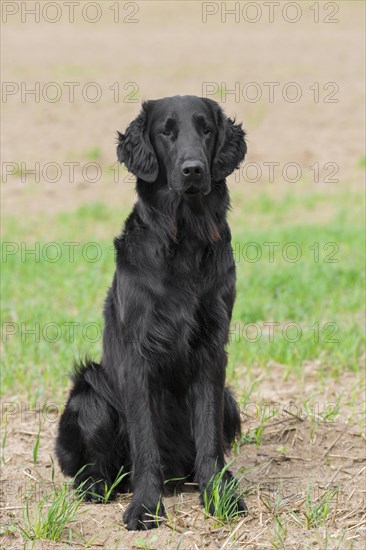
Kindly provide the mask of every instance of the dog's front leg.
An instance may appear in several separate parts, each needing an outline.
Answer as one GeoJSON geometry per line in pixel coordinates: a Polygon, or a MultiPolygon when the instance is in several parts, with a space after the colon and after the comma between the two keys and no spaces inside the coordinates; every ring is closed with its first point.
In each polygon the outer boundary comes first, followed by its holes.
{"type": "MultiPolygon", "coordinates": [[[[194,405],[194,415],[193,420],[196,454],[195,471],[201,494],[201,501],[212,515],[216,515],[218,507],[218,499],[225,503],[230,514],[240,513],[247,510],[245,503],[236,492],[236,482],[229,470],[222,471],[225,466],[223,436],[224,376],[224,369],[219,367],[215,373],[208,369],[195,384],[194,405]]],[[[211,366],[217,365],[217,357],[211,357],[211,366]]],[[[223,356],[222,362],[223,366],[226,360],[223,356]]]]}
{"type": "Polygon", "coordinates": [[[205,490],[214,474],[222,470],[225,464],[223,446],[223,384],[216,382],[205,377],[197,382],[193,398],[194,412],[193,423],[196,452],[195,470],[197,480],[199,484],[202,497],[205,490]]]}
{"type": "Polygon", "coordinates": [[[126,369],[126,420],[132,460],[134,493],[130,504],[124,515],[124,520],[129,530],[151,529],[159,525],[159,517],[166,515],[162,500],[163,484],[163,478],[160,463],[160,457],[154,431],[152,410],[149,402],[148,381],[146,373],[147,369],[142,370],[135,364],[126,369]]]}

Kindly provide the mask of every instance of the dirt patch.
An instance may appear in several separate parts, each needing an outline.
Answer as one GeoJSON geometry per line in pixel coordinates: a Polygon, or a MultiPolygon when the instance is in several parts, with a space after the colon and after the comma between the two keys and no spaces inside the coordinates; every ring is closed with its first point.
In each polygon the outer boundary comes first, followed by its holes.
{"type": "MultiPolygon", "coordinates": [[[[303,381],[292,377],[278,384],[283,374],[280,366],[274,366],[242,408],[242,429],[244,440],[231,457],[234,461],[232,469],[236,472],[250,510],[249,516],[226,525],[205,516],[196,490],[190,485],[185,492],[164,498],[169,518],[158,530],[138,533],[126,531],[121,518],[132,495],[122,495],[110,504],[82,504],[76,523],[69,524],[74,547],[115,549],[146,548],[192,549],[199,548],[303,548],[309,546],[333,548],[364,548],[366,528],[365,437],[362,431],[361,403],[363,382],[347,375],[342,381],[343,397],[339,399],[339,383],[327,384],[327,390],[314,394],[316,369],[308,365],[304,370],[303,381]]],[[[57,404],[27,406],[18,399],[11,397],[4,409],[8,410],[2,474],[2,548],[19,548],[26,542],[17,529],[18,525],[25,526],[24,517],[27,498],[31,509],[52,489],[52,472],[57,421],[61,407],[57,404]],[[40,441],[36,465],[33,454],[40,425],[40,441]]],[[[33,548],[65,548],[65,544],[37,541],[33,548]]],[[[54,482],[59,485],[65,481],[56,464],[54,482]]],[[[66,530],[62,539],[66,542],[70,536],[66,530]]]]}

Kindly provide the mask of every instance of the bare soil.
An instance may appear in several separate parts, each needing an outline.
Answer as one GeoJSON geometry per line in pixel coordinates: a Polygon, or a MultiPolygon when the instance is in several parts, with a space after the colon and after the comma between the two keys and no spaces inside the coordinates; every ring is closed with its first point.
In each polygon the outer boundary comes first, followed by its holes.
{"type": "MultiPolygon", "coordinates": [[[[283,368],[274,365],[250,400],[242,410],[242,433],[248,436],[261,424],[261,418],[267,417],[259,445],[244,443],[236,454],[232,468],[237,474],[250,511],[249,516],[226,525],[207,516],[199,503],[198,492],[191,485],[175,496],[165,496],[165,504],[169,517],[158,530],[137,533],[126,531],[121,517],[132,495],[119,495],[117,500],[107,504],[83,504],[76,523],[72,524],[74,548],[85,548],[85,541],[93,540],[89,548],[124,549],[141,548],[144,541],[151,541],[151,548],[266,548],[281,547],[275,531],[279,520],[285,531],[280,531],[285,548],[301,549],[306,547],[333,548],[364,548],[366,530],[365,437],[362,431],[363,417],[360,407],[363,397],[363,380],[345,374],[342,384],[345,398],[339,401],[339,385],[335,383],[320,391],[314,375],[317,366],[309,364],[304,370],[303,380],[290,376],[287,380],[283,380],[283,368]],[[320,515],[311,520],[311,509],[321,502],[326,494],[330,495],[329,508],[323,523],[320,515]],[[327,410],[337,410],[339,414],[325,421],[323,413],[327,410]],[[307,409],[306,400],[312,396],[307,409]],[[307,495],[312,505],[307,505],[307,495]]],[[[23,403],[18,396],[12,396],[2,409],[7,411],[7,439],[4,451],[4,464],[2,468],[1,519],[5,535],[0,539],[3,548],[16,549],[22,547],[24,540],[17,531],[9,533],[9,526],[23,524],[27,497],[31,507],[52,490],[52,469],[57,422],[62,405],[57,403],[36,404],[32,407],[23,403]],[[33,451],[40,425],[41,427],[37,464],[33,463],[33,451]]],[[[33,548],[65,548],[65,544],[37,541],[33,548]]],[[[54,483],[60,484],[65,482],[56,464],[54,483]]]]}

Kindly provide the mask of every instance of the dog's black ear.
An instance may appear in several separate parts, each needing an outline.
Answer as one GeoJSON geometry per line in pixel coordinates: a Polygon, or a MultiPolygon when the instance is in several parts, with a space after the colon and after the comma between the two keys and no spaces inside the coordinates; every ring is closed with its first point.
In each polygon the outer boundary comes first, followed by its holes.
{"type": "Polygon", "coordinates": [[[125,134],[117,132],[118,141],[117,150],[117,156],[120,163],[124,163],[128,170],[141,179],[147,182],[153,182],[157,179],[159,170],[157,159],[149,138],[148,125],[147,105],[146,102],[142,105],[142,110],[135,120],[132,121],[127,128],[125,134]]]}
{"type": "Polygon", "coordinates": [[[219,181],[224,179],[239,167],[240,163],[244,160],[247,150],[247,146],[245,140],[245,132],[242,128],[242,124],[236,124],[234,120],[226,117],[220,107],[216,103],[216,121],[218,129],[218,134],[215,155],[212,164],[212,176],[215,181],[219,181]]]}

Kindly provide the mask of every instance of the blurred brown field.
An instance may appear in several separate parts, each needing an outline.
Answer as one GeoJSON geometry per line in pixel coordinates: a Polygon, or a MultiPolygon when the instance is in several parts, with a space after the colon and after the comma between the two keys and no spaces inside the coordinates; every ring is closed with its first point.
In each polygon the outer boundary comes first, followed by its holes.
{"type": "MultiPolygon", "coordinates": [[[[3,179],[3,212],[30,216],[74,208],[82,202],[101,201],[114,205],[119,201],[134,200],[132,179],[112,186],[112,174],[107,168],[115,162],[115,131],[124,129],[138,111],[140,101],[178,94],[206,95],[221,102],[227,113],[243,122],[248,134],[248,163],[280,162],[279,175],[285,163],[294,162],[303,167],[305,175],[312,177],[311,167],[317,161],[321,169],[329,162],[339,165],[339,185],[349,189],[360,184],[359,162],[363,154],[364,119],[363,112],[364,87],[363,36],[365,5],[359,1],[331,3],[295,2],[297,9],[282,1],[273,11],[273,23],[266,3],[257,2],[261,10],[244,9],[248,2],[145,1],[141,2],[119,2],[118,8],[111,2],[99,2],[100,13],[91,7],[83,13],[87,1],[74,8],[74,23],[69,23],[70,14],[63,2],[59,2],[60,12],[50,7],[42,13],[42,1],[37,15],[30,14],[36,2],[4,2],[11,5],[3,14],[2,37],[2,69],[3,91],[2,118],[2,161],[13,164],[3,179]],[[81,167],[92,159],[106,167],[102,177],[94,184],[82,178],[81,167]],[[43,177],[42,169],[48,162],[61,165],[59,180],[51,182],[54,172],[49,168],[49,177],[43,177]],[[31,170],[38,161],[41,181],[34,183],[32,174],[25,174],[25,185],[21,178],[22,171],[31,170]],[[77,162],[74,181],[70,182],[69,169],[62,163],[77,162]],[[99,15],[99,22],[87,22],[99,15]],[[60,16],[56,23],[47,22],[60,16]],[[299,18],[295,23],[287,20],[299,18]]],[[[267,167],[259,185],[255,180],[255,172],[248,171],[250,182],[241,187],[238,174],[232,184],[239,193],[254,194],[264,189],[277,194],[289,188],[289,182],[268,182],[267,167]]],[[[315,187],[310,185],[301,187],[301,192],[312,193],[315,187]]],[[[325,184],[322,190],[333,192],[334,186],[325,184]]]]}

